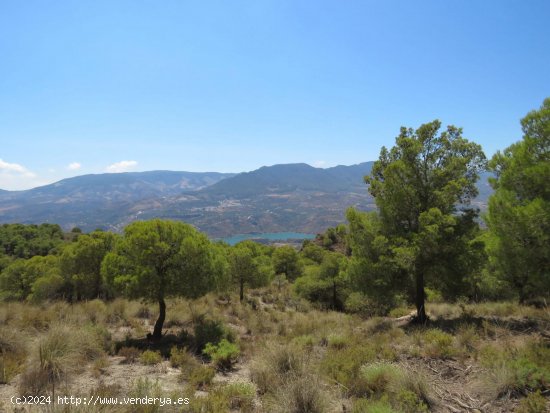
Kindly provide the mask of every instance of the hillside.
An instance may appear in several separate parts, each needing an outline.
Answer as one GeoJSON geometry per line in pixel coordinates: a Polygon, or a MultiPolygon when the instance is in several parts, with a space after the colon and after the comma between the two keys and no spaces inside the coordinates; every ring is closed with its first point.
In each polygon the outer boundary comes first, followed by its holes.
{"type": "MultiPolygon", "coordinates": [[[[194,225],[211,236],[222,237],[239,233],[292,231],[316,233],[343,222],[345,210],[351,205],[363,210],[371,210],[376,207],[362,178],[371,171],[372,161],[355,165],[326,168],[316,168],[303,163],[265,166],[253,171],[235,174],[158,171],[135,173],[87,175],[63,180],[53,184],[25,191],[0,191],[0,222],[40,223],[44,222],[59,223],[65,230],[77,226],[87,231],[99,228],[119,231],[131,221],[156,217],[183,220],[194,225]]],[[[484,210],[490,191],[485,174],[479,182],[480,195],[474,204],[484,210]]]]}
{"type": "Polygon", "coordinates": [[[84,175],[66,179],[52,184],[23,191],[0,191],[0,222],[40,223],[45,222],[58,223],[68,230],[75,225],[90,230],[97,228],[111,228],[126,215],[129,208],[140,200],[153,198],[159,199],[188,191],[198,190],[235,175],[213,172],[200,173],[194,172],[160,171],[151,171],[147,172],[113,173],[84,175]]]}

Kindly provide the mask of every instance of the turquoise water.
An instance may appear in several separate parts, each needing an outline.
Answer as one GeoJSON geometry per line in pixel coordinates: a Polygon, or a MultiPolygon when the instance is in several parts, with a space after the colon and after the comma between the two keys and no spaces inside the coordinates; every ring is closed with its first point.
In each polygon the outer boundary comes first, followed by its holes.
{"type": "Polygon", "coordinates": [[[290,239],[297,239],[302,240],[315,238],[315,234],[300,233],[292,232],[282,232],[278,233],[263,233],[241,234],[236,235],[221,239],[225,242],[232,245],[244,240],[265,239],[272,241],[282,241],[290,239]]]}

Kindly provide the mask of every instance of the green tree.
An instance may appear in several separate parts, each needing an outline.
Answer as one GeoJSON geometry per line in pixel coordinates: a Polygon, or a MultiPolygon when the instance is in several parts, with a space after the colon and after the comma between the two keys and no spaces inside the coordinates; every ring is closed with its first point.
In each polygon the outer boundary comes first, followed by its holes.
{"type": "Polygon", "coordinates": [[[275,249],[272,256],[273,264],[276,274],[284,274],[288,280],[293,281],[302,274],[302,266],[299,259],[299,256],[296,250],[290,246],[285,245],[275,249]]]}
{"type": "Polygon", "coordinates": [[[546,98],[539,110],[530,111],[521,121],[523,136],[522,140],[495,154],[489,165],[496,176],[491,183],[496,192],[490,197],[486,219],[489,228],[490,238],[488,249],[491,260],[491,266],[501,278],[509,282],[517,293],[521,302],[531,298],[550,296],[550,109],[550,98],[546,98]]]}
{"type": "Polygon", "coordinates": [[[271,277],[273,271],[268,257],[261,254],[261,249],[257,246],[258,244],[252,241],[244,241],[235,245],[230,251],[230,272],[233,282],[237,283],[239,287],[239,293],[240,301],[244,300],[244,289],[245,285],[253,287],[258,287],[266,284],[271,277]]]}
{"type": "Polygon", "coordinates": [[[56,252],[57,248],[62,244],[63,238],[63,233],[59,225],[51,224],[32,225],[16,224],[4,224],[0,226],[0,251],[9,256],[17,258],[29,258],[38,255],[44,256],[56,252]]]}
{"type": "Polygon", "coordinates": [[[394,147],[388,151],[384,146],[370,174],[365,179],[380,211],[382,232],[392,245],[397,245],[398,251],[393,247],[400,267],[406,269],[413,279],[418,322],[426,322],[424,287],[426,279],[443,276],[447,279],[460,276],[445,259],[450,249],[465,238],[458,235],[460,226],[470,227],[476,215],[474,211],[467,209],[470,200],[478,194],[475,184],[486,164],[484,155],[480,146],[463,138],[461,129],[451,126],[439,134],[441,124],[438,120],[422,125],[415,130],[402,127],[394,147]],[[461,213],[456,210],[459,205],[463,205],[461,213]]]}
{"type": "Polygon", "coordinates": [[[60,274],[58,262],[58,257],[50,255],[51,256],[36,256],[27,260],[19,259],[14,261],[1,272],[0,277],[0,292],[4,299],[19,300],[49,298],[55,298],[56,290],[46,296],[38,294],[38,296],[33,297],[34,290],[33,287],[37,282],[43,283],[47,280],[52,281],[59,290],[63,284],[63,279],[60,274]]]}
{"type": "Polygon", "coordinates": [[[103,280],[101,274],[101,264],[106,254],[111,251],[115,243],[116,235],[110,232],[95,231],[87,235],[80,235],[76,241],[68,245],[63,251],[60,258],[60,264],[62,273],[65,279],[71,280],[74,298],[78,300],[104,297],[108,296],[108,289],[103,280]]]}
{"type": "Polygon", "coordinates": [[[298,278],[294,284],[294,288],[297,294],[313,302],[317,302],[328,308],[341,311],[346,297],[346,289],[348,285],[347,275],[345,268],[346,260],[344,256],[338,253],[330,252],[325,252],[320,265],[309,265],[305,271],[306,275],[298,278]]]}
{"type": "Polygon", "coordinates": [[[205,235],[200,233],[191,226],[180,222],[155,219],[150,221],[134,222],[125,228],[124,235],[116,244],[114,251],[107,254],[102,265],[102,273],[115,287],[123,290],[126,295],[133,298],[142,298],[157,302],[159,306],[159,314],[151,338],[160,339],[166,314],[166,297],[179,296],[190,298],[196,298],[215,288],[219,272],[223,270],[222,262],[215,255],[216,250],[205,235]]]}

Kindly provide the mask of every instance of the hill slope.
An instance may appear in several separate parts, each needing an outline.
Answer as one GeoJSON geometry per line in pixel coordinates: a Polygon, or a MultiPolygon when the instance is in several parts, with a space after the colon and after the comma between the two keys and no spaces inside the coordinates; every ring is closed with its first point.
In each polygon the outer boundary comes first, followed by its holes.
{"type": "MultiPolygon", "coordinates": [[[[370,172],[373,162],[367,162],[350,166],[338,166],[324,169],[302,164],[286,164],[263,167],[253,171],[237,174],[197,173],[160,171],[120,174],[89,175],[68,179],[46,186],[26,191],[0,193],[0,222],[40,223],[45,222],[60,223],[66,230],[76,225],[87,231],[99,228],[119,231],[132,220],[156,217],[181,220],[191,223],[211,236],[222,237],[241,233],[290,231],[316,233],[343,222],[346,209],[351,206],[364,210],[373,210],[376,206],[362,178],[370,172]]],[[[480,194],[474,205],[483,209],[490,191],[485,174],[479,182],[480,194]]]]}

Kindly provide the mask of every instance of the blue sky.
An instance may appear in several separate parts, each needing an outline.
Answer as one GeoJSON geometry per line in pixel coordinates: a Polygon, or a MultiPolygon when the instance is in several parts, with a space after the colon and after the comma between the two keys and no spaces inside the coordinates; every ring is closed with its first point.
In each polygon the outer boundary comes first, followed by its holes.
{"type": "Polygon", "coordinates": [[[180,1],[28,1],[0,0],[0,189],[24,189],[78,174],[155,169],[236,172],[279,163],[304,162],[323,167],[377,159],[381,145],[392,146],[401,125],[415,127],[436,118],[464,128],[464,136],[481,144],[488,156],[521,138],[519,119],[550,95],[550,2],[546,0],[376,1],[180,1]]]}

